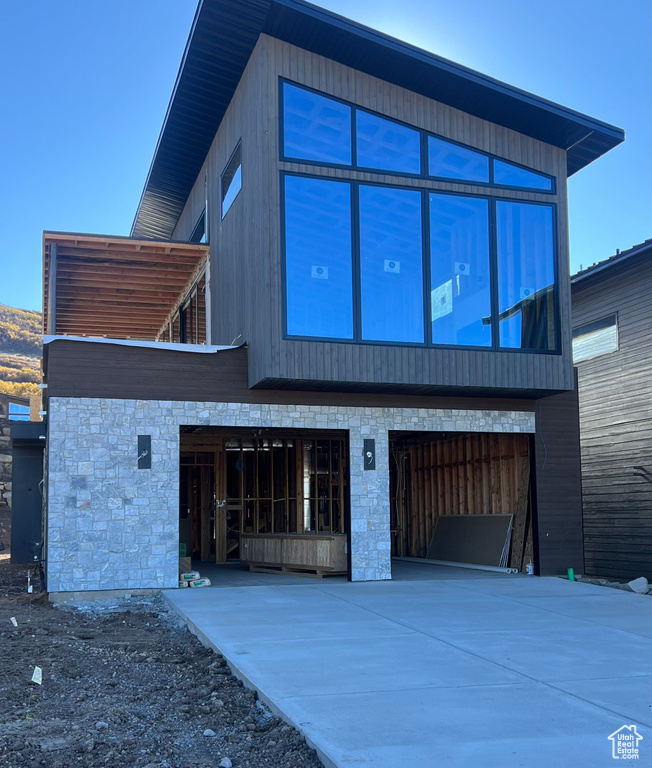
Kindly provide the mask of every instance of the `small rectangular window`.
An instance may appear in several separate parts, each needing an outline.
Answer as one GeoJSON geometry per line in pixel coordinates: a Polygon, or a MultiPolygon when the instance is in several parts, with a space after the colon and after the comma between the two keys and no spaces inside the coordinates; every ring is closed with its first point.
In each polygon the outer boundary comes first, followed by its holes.
{"type": "Polygon", "coordinates": [[[9,406],[8,413],[9,420],[14,421],[30,421],[30,407],[11,402],[7,405],[9,406]]]}
{"type": "Polygon", "coordinates": [[[224,218],[237,196],[241,188],[242,183],[241,176],[241,143],[239,143],[224,170],[221,177],[221,217],[224,218]]]}
{"type": "Polygon", "coordinates": [[[189,239],[189,242],[194,243],[206,243],[206,223],[205,210],[204,210],[198,220],[193,230],[189,239]]]}
{"type": "Polygon", "coordinates": [[[615,314],[577,328],[573,330],[573,363],[618,350],[618,338],[617,317],[615,314]]]}

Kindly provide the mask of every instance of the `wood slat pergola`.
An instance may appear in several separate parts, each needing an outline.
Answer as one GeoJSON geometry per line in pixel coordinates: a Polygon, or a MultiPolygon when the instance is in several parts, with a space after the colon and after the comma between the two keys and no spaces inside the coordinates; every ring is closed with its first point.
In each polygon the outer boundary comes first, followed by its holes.
{"type": "Polygon", "coordinates": [[[103,336],[111,338],[156,340],[160,330],[177,309],[204,269],[209,250],[208,244],[149,240],[58,232],[43,232],[43,333],[50,335],[103,336]]]}

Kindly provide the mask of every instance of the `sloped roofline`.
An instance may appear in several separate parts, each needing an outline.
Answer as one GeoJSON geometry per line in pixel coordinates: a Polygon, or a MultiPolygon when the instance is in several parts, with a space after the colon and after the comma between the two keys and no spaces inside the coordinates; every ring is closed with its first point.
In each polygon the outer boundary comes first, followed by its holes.
{"type": "Polygon", "coordinates": [[[618,252],[614,255],[583,270],[571,276],[571,285],[575,285],[587,278],[603,272],[619,265],[635,257],[643,255],[652,256],[652,238],[640,244],[636,245],[625,251],[618,252]]]}
{"type": "Polygon", "coordinates": [[[566,150],[568,175],[573,174],[624,141],[624,130],[507,84],[302,0],[200,0],[193,22],[131,232],[134,237],[169,239],[259,36],[264,33],[474,115],[566,150]]]}

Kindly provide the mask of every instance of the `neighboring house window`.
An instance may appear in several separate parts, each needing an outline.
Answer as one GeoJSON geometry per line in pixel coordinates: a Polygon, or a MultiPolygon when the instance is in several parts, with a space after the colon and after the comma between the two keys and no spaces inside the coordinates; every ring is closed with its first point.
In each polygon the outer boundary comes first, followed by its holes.
{"type": "Polygon", "coordinates": [[[12,421],[30,421],[30,410],[29,406],[25,406],[16,403],[8,402],[8,418],[12,421]]]}
{"type": "Polygon", "coordinates": [[[224,218],[237,196],[241,188],[242,183],[241,174],[241,143],[239,143],[221,175],[221,217],[224,218]]]}
{"type": "MultiPolygon", "coordinates": [[[[554,352],[558,350],[556,275],[556,225],[554,204],[507,200],[496,197],[402,186],[398,177],[394,184],[320,177],[282,171],[286,335],[291,337],[333,339],[363,343],[416,344],[554,352]]],[[[403,176],[416,176],[552,192],[554,179],[282,80],[281,152],[285,159],[326,166],[337,165],[403,176]]]]}
{"type": "Polygon", "coordinates": [[[580,361],[618,350],[618,338],[617,315],[613,314],[592,323],[581,326],[573,330],[573,362],[576,363],[580,361]]]}

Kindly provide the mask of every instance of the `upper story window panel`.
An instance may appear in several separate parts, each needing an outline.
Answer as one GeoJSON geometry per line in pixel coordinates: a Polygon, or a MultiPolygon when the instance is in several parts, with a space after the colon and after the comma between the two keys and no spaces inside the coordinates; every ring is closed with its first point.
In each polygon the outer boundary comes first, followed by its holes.
{"type": "Polygon", "coordinates": [[[357,166],[403,174],[421,174],[420,144],[420,132],[400,124],[361,110],[356,110],[357,166]]]}
{"type": "Polygon", "coordinates": [[[500,345],[504,347],[548,351],[556,349],[556,303],[555,294],[554,219],[552,206],[501,201],[496,202],[496,220],[500,345]]]}
{"type": "Polygon", "coordinates": [[[469,348],[520,349],[536,352],[559,351],[554,206],[534,203],[345,180],[284,174],[284,258],[286,335],[295,337],[370,343],[443,345],[469,348]]]}
{"type": "Polygon", "coordinates": [[[348,183],[287,175],[285,179],[285,265],[287,333],[294,336],[311,336],[349,340],[353,339],[353,286],[351,189],[348,183]]]}
{"type": "Polygon", "coordinates": [[[495,158],[493,162],[494,184],[501,186],[510,186],[544,191],[549,192],[553,192],[553,184],[551,178],[535,172],[495,158]]]}
{"type": "Polygon", "coordinates": [[[457,180],[486,183],[490,182],[489,169],[489,157],[483,154],[451,142],[432,136],[428,136],[428,172],[430,176],[457,180]]]}
{"type": "Polygon", "coordinates": [[[360,185],[359,190],[359,231],[362,340],[404,343],[424,343],[422,216],[421,192],[387,187],[360,185]]]}
{"type": "Polygon", "coordinates": [[[433,343],[468,346],[491,346],[491,285],[489,203],[487,199],[467,196],[430,193],[430,303],[433,343]]]}
{"type": "Polygon", "coordinates": [[[283,86],[283,149],[286,157],[320,163],[350,165],[352,161],[352,140],[351,107],[340,102],[285,82],[283,86]]]}
{"type": "Polygon", "coordinates": [[[555,192],[554,178],[495,157],[489,154],[431,134],[334,98],[282,80],[282,122],[281,131],[282,157],[289,160],[401,175],[427,177],[465,183],[509,187],[548,193],[555,192]]]}

